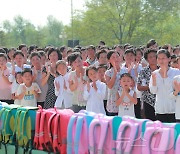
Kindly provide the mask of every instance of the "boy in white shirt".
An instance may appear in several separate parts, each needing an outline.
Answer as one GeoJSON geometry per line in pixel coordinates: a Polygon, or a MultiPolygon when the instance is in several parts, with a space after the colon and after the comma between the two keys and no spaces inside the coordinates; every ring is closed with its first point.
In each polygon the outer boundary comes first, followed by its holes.
{"type": "Polygon", "coordinates": [[[91,82],[87,81],[87,83],[84,88],[84,92],[83,96],[86,101],[87,99],[87,104],[86,109],[87,111],[91,111],[97,113],[101,113],[106,114],[105,112],[103,100],[104,100],[106,93],[106,84],[98,80],[98,75],[96,67],[92,66],[89,66],[86,71],[86,74],[89,78],[91,82]]]}
{"type": "Polygon", "coordinates": [[[18,87],[17,94],[16,93],[17,99],[19,99],[21,101],[21,105],[24,106],[29,106],[36,107],[37,105],[37,99],[39,95],[41,92],[41,91],[37,83],[33,83],[33,79],[32,70],[28,68],[24,69],[22,73],[23,83],[18,87]]]}

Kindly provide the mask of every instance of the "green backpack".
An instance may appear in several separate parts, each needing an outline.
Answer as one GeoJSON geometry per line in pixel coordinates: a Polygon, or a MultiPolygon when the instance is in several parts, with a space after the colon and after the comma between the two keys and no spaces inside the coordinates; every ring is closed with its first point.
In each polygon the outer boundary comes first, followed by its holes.
{"type": "Polygon", "coordinates": [[[14,144],[14,138],[13,134],[14,136],[15,122],[15,116],[17,111],[18,105],[7,105],[3,107],[0,111],[0,119],[1,123],[0,132],[0,141],[5,144],[7,143],[14,144]]]}
{"type": "Polygon", "coordinates": [[[26,150],[27,152],[28,148],[33,148],[33,140],[35,132],[35,127],[36,113],[38,109],[38,107],[19,107],[17,110],[15,118],[15,129],[14,133],[16,136],[16,146],[21,146],[25,148],[25,152],[26,150]]]}

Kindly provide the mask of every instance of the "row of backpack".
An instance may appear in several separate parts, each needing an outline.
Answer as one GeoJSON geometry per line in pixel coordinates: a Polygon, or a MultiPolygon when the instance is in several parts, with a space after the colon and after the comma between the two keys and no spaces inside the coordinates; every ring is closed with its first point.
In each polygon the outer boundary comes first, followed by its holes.
{"type": "Polygon", "coordinates": [[[68,126],[67,135],[67,154],[128,154],[180,154],[180,124],[176,123],[162,123],[159,121],[154,122],[146,119],[138,119],[131,117],[126,116],[122,117],[114,116],[111,117],[100,114],[93,113],[84,111],[80,111],[79,113],[75,113],[70,119],[68,126]]]}
{"type": "Polygon", "coordinates": [[[138,119],[130,117],[106,116],[102,114],[97,114],[83,110],[78,113],[75,113],[69,109],[60,110],[55,108],[45,110],[40,107],[23,107],[15,105],[0,105],[0,144],[7,145],[15,145],[17,154],[19,146],[24,148],[24,153],[28,153],[34,151],[31,149],[37,149],[54,153],[69,154],[139,154],[143,153],[152,154],[180,154],[180,124],[176,123],[162,123],[158,121],[153,122],[146,119],[138,119]]]}
{"type": "MultiPolygon", "coordinates": [[[[59,153],[66,154],[67,136],[67,128],[69,120],[74,113],[72,110],[68,109],[58,110],[60,109],[53,108],[45,110],[41,106],[37,107],[24,107],[16,105],[9,105],[1,102],[0,105],[0,144],[3,144],[5,147],[5,153],[8,153],[8,145],[13,145],[16,147],[13,153],[17,154],[22,152],[18,152],[19,147],[23,147],[23,153],[33,153],[33,149],[37,149],[42,151],[46,151],[49,153],[59,153]]],[[[1,145],[0,148],[1,150],[1,145]]]]}
{"type": "Polygon", "coordinates": [[[0,105],[0,144],[3,144],[5,147],[7,144],[11,144],[16,146],[16,152],[14,153],[18,153],[18,148],[19,146],[23,147],[25,151],[33,147],[33,138],[35,130],[35,125],[36,113],[38,109],[37,107],[24,107],[16,105],[8,105],[4,103],[1,102],[0,105]]]}

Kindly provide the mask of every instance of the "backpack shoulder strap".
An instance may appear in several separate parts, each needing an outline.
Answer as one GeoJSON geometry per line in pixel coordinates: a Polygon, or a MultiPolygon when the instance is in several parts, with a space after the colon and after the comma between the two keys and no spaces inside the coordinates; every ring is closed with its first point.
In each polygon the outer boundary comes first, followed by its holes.
{"type": "MultiPolygon", "coordinates": [[[[108,128],[108,121],[107,120],[102,120],[102,119],[100,120],[100,119],[97,119],[97,118],[92,120],[91,124],[90,124],[90,128],[89,128],[89,148],[90,148],[90,154],[94,154],[94,153],[97,153],[98,150],[98,153],[103,153],[103,145],[104,145],[104,142],[106,137],[107,129],[108,128]],[[97,136],[95,137],[94,133],[95,134],[95,127],[101,127],[98,129],[100,132],[96,132],[96,135],[99,134],[99,139],[97,139],[97,136]],[[98,144],[98,149],[95,148],[95,143],[94,142],[96,142],[98,144]],[[95,141],[95,138],[97,139],[97,140],[95,141]]],[[[97,129],[96,129],[97,130],[97,129]]]]}
{"type": "Polygon", "coordinates": [[[143,143],[142,152],[143,153],[150,154],[152,149],[152,151],[160,152],[168,150],[168,147],[170,135],[170,130],[169,128],[153,127],[149,127],[147,128],[146,129],[144,135],[144,139],[142,145],[143,143]],[[159,145],[158,147],[156,146],[155,145],[156,140],[157,140],[159,141],[159,145]],[[162,136],[160,137],[162,138],[158,140],[159,134],[160,135],[162,136]],[[154,139],[153,141],[153,137],[155,137],[154,139]]]}
{"type": "Polygon", "coordinates": [[[123,121],[119,127],[118,132],[117,140],[116,141],[116,151],[117,153],[122,152],[127,153],[131,153],[133,146],[132,146],[137,136],[138,125],[134,123],[131,123],[127,121],[123,121]]]}

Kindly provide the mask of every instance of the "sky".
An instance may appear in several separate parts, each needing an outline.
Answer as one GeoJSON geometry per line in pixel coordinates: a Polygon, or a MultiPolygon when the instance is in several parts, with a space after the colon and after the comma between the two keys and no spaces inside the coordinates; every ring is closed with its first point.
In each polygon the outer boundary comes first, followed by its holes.
{"type": "MultiPolygon", "coordinates": [[[[8,20],[12,22],[14,17],[18,15],[21,15],[23,18],[28,20],[36,26],[42,26],[46,24],[47,18],[48,15],[52,15],[57,19],[60,21],[62,21],[64,25],[70,24],[71,20],[71,0],[1,0],[0,5],[1,5],[0,14],[0,23],[1,25],[4,20],[8,20]]],[[[85,5],[85,0],[72,0],[73,4],[73,9],[76,10],[76,9],[81,10],[85,9],[84,3],[85,5]]]]}

